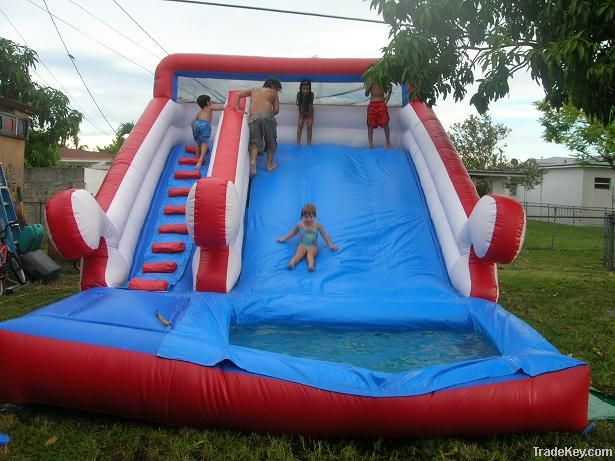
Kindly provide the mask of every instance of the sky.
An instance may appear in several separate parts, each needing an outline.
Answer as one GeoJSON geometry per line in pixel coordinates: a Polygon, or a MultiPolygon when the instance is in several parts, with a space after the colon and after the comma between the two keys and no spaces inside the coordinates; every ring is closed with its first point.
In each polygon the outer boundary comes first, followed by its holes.
{"type": "MultiPolygon", "coordinates": [[[[137,121],[152,96],[154,71],[159,61],[168,53],[197,53],[257,56],[342,58],[379,57],[382,49],[388,42],[388,25],[321,18],[156,0],[46,0],[48,8],[56,17],[57,26],[66,45],[102,113],[98,109],[86,90],[70,60],[45,8],[44,0],[0,0],[0,36],[28,46],[37,52],[40,62],[33,76],[34,80],[67,93],[74,108],[86,114],[79,136],[81,145],[87,145],[90,149],[110,143],[113,138],[111,127],[117,128],[121,122],[137,121]]],[[[509,96],[492,104],[489,112],[494,122],[503,124],[512,130],[505,140],[504,154],[510,159],[544,158],[571,155],[565,147],[544,142],[538,112],[532,104],[543,97],[543,90],[526,75],[517,75],[511,82],[509,96]]],[[[358,18],[382,20],[369,6],[369,1],[355,0],[217,0],[219,4],[255,6],[358,18]]],[[[450,98],[438,102],[433,109],[446,129],[477,112],[469,102],[472,91],[464,101],[455,102],[450,98]]]]}

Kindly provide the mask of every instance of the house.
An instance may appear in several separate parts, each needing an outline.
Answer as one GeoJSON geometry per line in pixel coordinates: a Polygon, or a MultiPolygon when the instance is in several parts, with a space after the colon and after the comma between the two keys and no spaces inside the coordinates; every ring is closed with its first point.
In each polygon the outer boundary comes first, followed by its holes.
{"type": "Polygon", "coordinates": [[[611,209],[615,208],[615,171],[605,162],[581,162],[574,158],[562,157],[552,157],[550,158],[537,160],[540,167],[544,169],[544,175],[542,183],[531,190],[527,190],[522,186],[518,187],[516,193],[513,197],[523,203],[548,204],[570,207],[595,208],[611,209]]]}
{"type": "Polygon", "coordinates": [[[11,99],[0,97],[0,162],[2,165],[7,179],[10,192],[13,197],[17,197],[17,189],[23,189],[24,173],[24,163],[25,143],[28,136],[29,126],[29,116],[35,113],[35,109],[30,106],[11,99]]]}
{"type": "Polygon", "coordinates": [[[478,179],[489,179],[491,183],[491,193],[502,195],[511,196],[511,192],[505,187],[508,178],[515,177],[523,177],[526,175],[522,172],[507,170],[487,170],[467,169],[468,173],[475,186],[478,179]]]}

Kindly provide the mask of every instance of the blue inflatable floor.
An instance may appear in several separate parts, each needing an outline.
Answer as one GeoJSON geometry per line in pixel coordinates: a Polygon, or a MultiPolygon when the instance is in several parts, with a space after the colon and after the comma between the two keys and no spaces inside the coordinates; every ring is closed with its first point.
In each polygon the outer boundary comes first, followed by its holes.
{"type": "Polygon", "coordinates": [[[139,292],[119,289],[95,289],[86,291],[22,318],[3,323],[2,328],[38,335],[148,353],[167,358],[292,381],[327,390],[374,397],[415,395],[474,384],[521,378],[580,365],[577,360],[561,355],[541,335],[493,302],[460,296],[450,285],[431,220],[413,165],[407,153],[399,150],[360,149],[337,146],[298,147],[282,145],[277,155],[278,169],[268,174],[261,167],[253,181],[247,210],[242,273],[238,284],[230,294],[182,292],[183,282],[168,294],[139,292]],[[387,341],[400,350],[419,347],[426,341],[436,350],[443,333],[457,335],[480,335],[489,347],[481,347],[482,354],[446,363],[437,359],[390,372],[379,366],[357,366],[356,356],[383,351],[389,353],[387,341]],[[304,261],[291,272],[285,266],[297,247],[297,237],[281,245],[275,238],[286,234],[300,219],[300,209],[307,202],[317,205],[317,219],[340,249],[334,254],[319,237],[319,252],[315,272],[308,272],[304,261]],[[329,341],[336,354],[327,359],[326,350],[304,350],[320,342],[329,341]],[[402,339],[411,332],[426,332],[420,344],[402,339]],[[293,333],[307,331],[316,336],[308,346],[293,333]],[[166,328],[156,319],[156,311],[172,322],[166,328]],[[374,342],[355,344],[356,337],[373,336],[374,342]],[[254,338],[272,330],[283,332],[276,337],[254,338]],[[336,342],[348,342],[346,349],[334,347],[336,342]],[[302,341],[303,350],[298,357],[297,341],[302,341]]]}

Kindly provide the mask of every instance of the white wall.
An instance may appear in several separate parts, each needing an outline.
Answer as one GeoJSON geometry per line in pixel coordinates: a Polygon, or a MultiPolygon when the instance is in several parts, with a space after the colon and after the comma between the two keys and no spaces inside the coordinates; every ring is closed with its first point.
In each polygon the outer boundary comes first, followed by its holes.
{"type": "Polygon", "coordinates": [[[519,201],[524,202],[552,204],[574,206],[582,206],[583,188],[583,170],[580,168],[571,168],[557,168],[545,170],[545,174],[543,178],[543,182],[531,190],[526,191],[523,186],[519,186],[516,197],[519,201]]]}
{"type": "Polygon", "coordinates": [[[599,207],[610,208],[615,206],[615,171],[607,167],[588,167],[584,169],[584,181],[582,206],[587,207],[599,207]],[[595,177],[604,178],[611,178],[611,185],[610,190],[602,189],[594,189],[595,177]]]}
{"type": "Polygon", "coordinates": [[[88,168],[86,167],[84,170],[84,176],[85,190],[89,192],[94,195],[97,193],[106,175],[108,170],[88,168]]]}

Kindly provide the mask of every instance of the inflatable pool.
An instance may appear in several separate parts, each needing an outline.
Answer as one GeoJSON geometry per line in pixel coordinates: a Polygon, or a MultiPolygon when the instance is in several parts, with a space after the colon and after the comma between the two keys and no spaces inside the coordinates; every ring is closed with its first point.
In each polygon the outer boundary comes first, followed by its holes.
{"type": "MultiPolygon", "coordinates": [[[[589,366],[557,351],[540,334],[498,305],[497,263],[510,263],[521,249],[525,228],[524,210],[510,198],[494,195],[480,198],[434,113],[419,101],[408,103],[405,90],[397,89],[390,106],[392,149],[368,149],[361,76],[373,59],[295,59],[172,54],[157,67],[153,97],[111,167],[96,197],[78,189],[61,192],[46,205],[46,218],[53,244],[69,259],[82,258],[81,293],[0,325],[0,402],[58,405],[177,425],[230,427],[249,430],[329,435],[407,436],[464,434],[469,435],[527,431],[579,431],[587,425],[589,366]],[[277,170],[266,173],[259,158],[258,175],[249,180],[247,115],[232,109],[237,90],[261,84],[269,75],[277,75],[283,83],[278,128],[277,170]],[[322,242],[315,272],[308,272],[304,262],[290,272],[286,267],[297,241],[275,242],[298,222],[300,209],[308,201],[317,205],[317,218],[341,250],[332,253],[322,242]],[[190,124],[197,110],[194,97],[204,92],[232,107],[215,114],[213,150],[206,169],[196,171],[190,124]],[[316,97],[313,146],[296,146],[297,109],[293,101],[301,79],[310,78],[316,97]]],[[[382,130],[376,130],[376,145],[382,145],[382,130]]]]}

